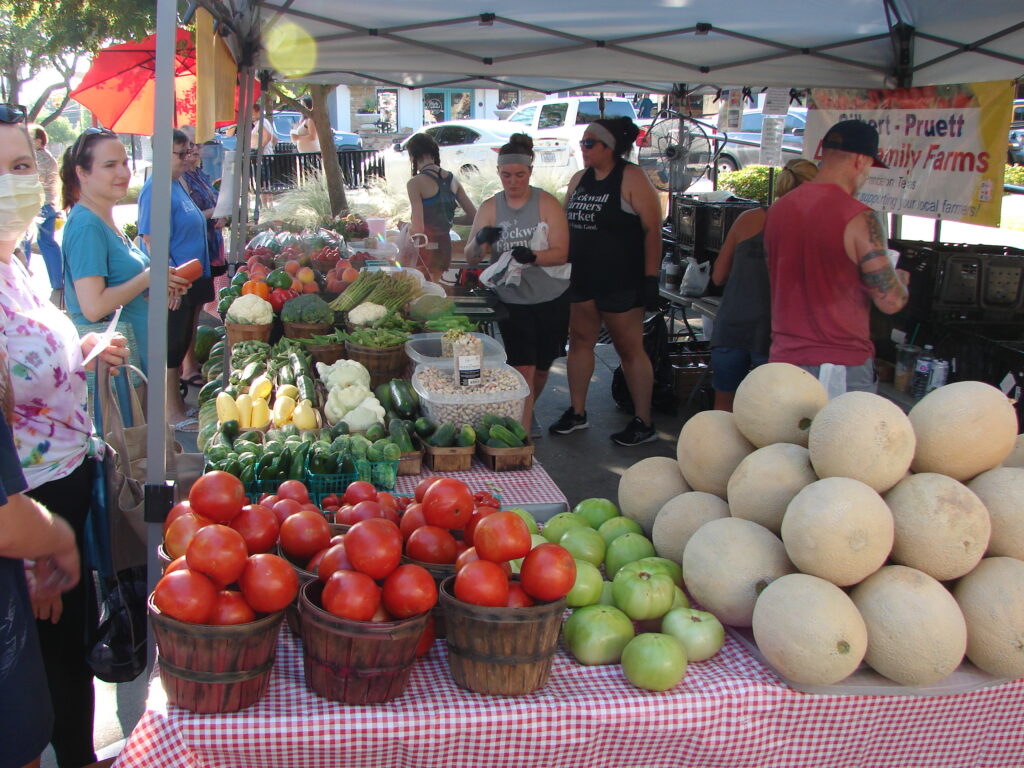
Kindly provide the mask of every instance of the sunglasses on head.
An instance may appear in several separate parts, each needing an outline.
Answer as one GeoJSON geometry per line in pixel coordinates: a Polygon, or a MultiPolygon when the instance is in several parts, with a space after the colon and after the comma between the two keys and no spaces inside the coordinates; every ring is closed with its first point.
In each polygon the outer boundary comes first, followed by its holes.
{"type": "Polygon", "coordinates": [[[580,140],[579,144],[582,148],[586,148],[588,149],[593,148],[595,144],[604,144],[601,141],[593,138],[585,138],[580,140]]]}
{"type": "Polygon", "coordinates": [[[117,138],[117,134],[105,128],[90,126],[84,130],[72,146],[71,157],[75,159],[76,165],[85,146],[92,137],[117,138]]]}
{"type": "Polygon", "coordinates": [[[27,116],[27,112],[25,107],[21,105],[6,103],[0,104],[0,122],[7,124],[17,124],[26,121],[27,116]]]}

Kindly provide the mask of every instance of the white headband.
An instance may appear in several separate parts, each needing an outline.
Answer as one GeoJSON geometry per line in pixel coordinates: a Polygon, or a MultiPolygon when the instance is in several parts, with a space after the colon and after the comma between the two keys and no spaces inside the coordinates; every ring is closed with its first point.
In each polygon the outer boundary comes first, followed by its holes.
{"type": "Polygon", "coordinates": [[[532,167],[533,161],[533,157],[529,155],[523,154],[510,153],[502,155],[498,154],[497,163],[498,167],[509,164],[518,164],[532,167]]]}
{"type": "Polygon", "coordinates": [[[591,122],[584,131],[591,133],[599,140],[611,149],[614,150],[616,146],[616,140],[610,131],[600,123],[591,122]]]}

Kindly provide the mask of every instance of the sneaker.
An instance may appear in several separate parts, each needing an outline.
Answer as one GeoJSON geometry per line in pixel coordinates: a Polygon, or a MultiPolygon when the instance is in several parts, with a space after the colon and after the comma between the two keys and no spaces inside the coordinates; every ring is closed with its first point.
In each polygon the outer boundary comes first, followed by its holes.
{"type": "Polygon", "coordinates": [[[543,430],[537,419],[536,414],[533,414],[531,418],[530,437],[535,440],[543,437],[543,430]]]}
{"type": "Polygon", "coordinates": [[[589,428],[585,411],[582,415],[576,414],[571,405],[555,423],[549,427],[549,431],[556,434],[569,434],[574,431],[589,428]]]}
{"type": "Polygon", "coordinates": [[[632,446],[654,441],[659,439],[655,428],[653,422],[649,425],[645,425],[639,417],[635,417],[629,423],[623,431],[612,434],[611,439],[616,443],[623,446],[632,446]]]}

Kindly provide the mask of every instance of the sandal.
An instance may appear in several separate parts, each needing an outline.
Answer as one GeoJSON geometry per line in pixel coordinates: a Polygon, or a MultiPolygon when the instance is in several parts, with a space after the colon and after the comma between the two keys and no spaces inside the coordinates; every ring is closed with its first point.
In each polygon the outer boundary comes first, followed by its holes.
{"type": "Polygon", "coordinates": [[[179,380],[182,386],[190,386],[196,388],[202,388],[206,382],[202,375],[197,373],[186,379],[181,379],[179,380]]]}
{"type": "Polygon", "coordinates": [[[198,432],[198,420],[194,417],[186,417],[180,421],[171,426],[177,431],[188,432],[198,432]]]}

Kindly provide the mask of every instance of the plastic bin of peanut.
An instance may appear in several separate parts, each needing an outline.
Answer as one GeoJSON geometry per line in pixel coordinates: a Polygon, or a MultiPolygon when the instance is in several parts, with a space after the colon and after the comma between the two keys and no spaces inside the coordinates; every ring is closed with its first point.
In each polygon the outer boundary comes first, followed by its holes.
{"type": "Polygon", "coordinates": [[[505,365],[482,369],[481,385],[469,388],[457,384],[454,375],[454,368],[433,366],[421,364],[416,367],[412,379],[412,384],[420,399],[422,410],[434,423],[474,424],[479,423],[486,412],[518,419],[522,417],[524,403],[529,394],[529,388],[523,376],[511,366],[505,365]]]}

